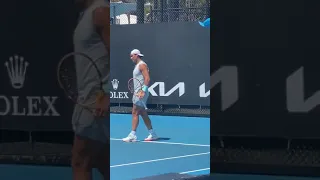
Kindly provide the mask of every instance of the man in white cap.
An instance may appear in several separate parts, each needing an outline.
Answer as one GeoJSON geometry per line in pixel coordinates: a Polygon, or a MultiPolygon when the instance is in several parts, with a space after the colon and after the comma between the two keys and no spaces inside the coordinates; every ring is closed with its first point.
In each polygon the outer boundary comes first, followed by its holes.
{"type": "Polygon", "coordinates": [[[150,141],[157,140],[158,138],[153,129],[151,121],[145,108],[146,103],[149,95],[148,88],[149,83],[150,81],[149,70],[147,64],[141,59],[144,55],[140,53],[139,49],[135,49],[131,51],[130,56],[131,60],[136,64],[135,67],[133,71],[133,78],[138,79],[139,81],[143,83],[143,85],[142,90],[137,93],[137,95],[133,95],[132,102],[133,102],[132,117],[132,130],[126,138],[123,138],[123,141],[128,142],[133,142],[137,140],[137,137],[136,132],[139,122],[139,115],[141,116],[149,132],[149,134],[147,138],[145,138],[145,141],[150,141]]]}

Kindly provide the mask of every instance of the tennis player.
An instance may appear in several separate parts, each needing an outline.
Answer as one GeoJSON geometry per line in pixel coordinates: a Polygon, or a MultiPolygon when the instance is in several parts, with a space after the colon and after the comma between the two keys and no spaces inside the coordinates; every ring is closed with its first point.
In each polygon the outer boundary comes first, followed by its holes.
{"type": "MultiPolygon", "coordinates": [[[[144,107],[147,103],[146,103],[149,95],[148,88],[148,86],[150,81],[149,70],[147,64],[141,59],[144,55],[140,53],[139,49],[135,49],[131,51],[130,56],[132,61],[136,64],[134,69],[133,72],[133,78],[137,79],[144,83],[144,85],[141,91],[139,91],[137,95],[133,95],[132,102],[133,102],[132,117],[132,130],[126,138],[123,138],[123,141],[128,142],[132,142],[137,141],[137,137],[136,132],[139,122],[139,116],[140,114],[143,119],[145,124],[149,132],[149,134],[147,138],[145,138],[145,141],[150,141],[157,140],[158,138],[152,127],[152,124],[147,112],[144,107]]],[[[135,88],[138,85],[134,84],[135,88]]]]}
{"type": "MultiPolygon", "coordinates": [[[[94,60],[104,78],[103,83],[106,93],[101,97],[100,101],[96,104],[97,108],[96,114],[78,105],[75,106],[72,118],[72,124],[75,135],[72,151],[72,160],[73,180],[92,180],[92,169],[96,167],[103,176],[104,180],[109,179],[110,170],[109,147],[109,143],[110,139],[109,134],[109,96],[108,80],[107,78],[110,71],[109,65],[110,39],[110,4],[104,0],[76,0],[76,4],[82,11],[80,15],[79,20],[73,35],[74,51],[84,53],[94,60]]],[[[76,59],[76,64],[77,86],[80,99],[86,99],[93,96],[97,84],[95,76],[96,76],[96,71],[93,66],[90,66],[80,59],[76,59]]]]}

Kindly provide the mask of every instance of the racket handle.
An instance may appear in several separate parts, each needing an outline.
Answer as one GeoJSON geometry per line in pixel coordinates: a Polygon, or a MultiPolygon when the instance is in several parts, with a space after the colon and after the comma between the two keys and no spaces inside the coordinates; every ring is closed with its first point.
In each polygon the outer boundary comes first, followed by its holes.
{"type": "MultiPolygon", "coordinates": [[[[146,111],[148,109],[146,105],[142,100],[141,102],[143,105],[146,111]]],[[[137,96],[137,93],[133,94],[137,96]]]]}
{"type": "Polygon", "coordinates": [[[143,104],[146,111],[148,109],[144,102],[142,101],[143,104]]]}

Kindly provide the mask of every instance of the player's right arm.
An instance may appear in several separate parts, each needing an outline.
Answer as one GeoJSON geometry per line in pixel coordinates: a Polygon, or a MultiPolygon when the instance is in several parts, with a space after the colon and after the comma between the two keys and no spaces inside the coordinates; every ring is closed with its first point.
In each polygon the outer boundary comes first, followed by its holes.
{"type": "Polygon", "coordinates": [[[109,83],[110,65],[110,8],[109,6],[107,7],[100,7],[95,9],[93,13],[93,22],[96,29],[96,31],[100,36],[105,46],[108,53],[108,57],[105,58],[107,59],[103,59],[106,61],[106,65],[107,67],[101,69],[105,69],[106,70],[102,72],[103,74],[103,79],[102,79],[105,92],[109,93],[110,91],[109,83]]]}
{"type": "Polygon", "coordinates": [[[109,93],[109,84],[110,64],[110,7],[100,7],[96,9],[95,9],[93,13],[93,21],[96,28],[97,33],[100,35],[102,40],[105,45],[108,55],[105,60],[107,61],[106,64],[107,67],[104,67],[106,70],[104,74],[102,75],[104,76],[102,80],[103,81],[104,89],[107,94],[102,96],[99,100],[97,104],[97,110],[96,114],[100,116],[106,112],[108,113],[109,106],[110,102],[109,93]]]}
{"type": "Polygon", "coordinates": [[[146,64],[141,64],[140,63],[139,68],[144,78],[144,84],[142,88],[142,92],[141,90],[138,94],[138,96],[140,99],[144,97],[145,94],[148,90],[148,86],[150,82],[150,76],[148,68],[146,64]]]}
{"type": "Polygon", "coordinates": [[[93,21],[96,28],[97,33],[100,35],[104,43],[109,54],[110,54],[110,7],[100,7],[94,10],[94,12],[93,21]]]}
{"type": "Polygon", "coordinates": [[[147,65],[145,64],[140,64],[139,68],[144,78],[144,85],[147,86],[149,85],[150,81],[150,76],[147,65]]]}

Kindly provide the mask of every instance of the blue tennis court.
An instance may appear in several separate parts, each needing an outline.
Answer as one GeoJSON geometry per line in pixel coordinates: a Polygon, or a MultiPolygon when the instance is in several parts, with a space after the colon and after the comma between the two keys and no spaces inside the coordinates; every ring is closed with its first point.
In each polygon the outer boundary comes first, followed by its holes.
{"type": "MultiPolygon", "coordinates": [[[[131,115],[127,114],[112,114],[111,117],[111,167],[111,180],[128,180],[172,172],[177,173],[185,173],[197,175],[200,174],[209,174],[210,160],[210,123],[209,118],[182,117],[166,116],[150,116],[153,122],[153,125],[157,133],[162,138],[156,142],[145,142],[125,143],[120,140],[124,137],[131,131],[131,115]]],[[[72,172],[70,167],[37,166],[23,165],[0,165],[0,180],[44,180],[55,180],[59,179],[63,180],[72,179],[72,172]]],[[[142,120],[137,133],[139,139],[144,139],[147,135],[147,131],[142,120]]],[[[94,180],[100,179],[97,171],[94,171],[94,180]]]]}
{"type": "MultiPolygon", "coordinates": [[[[111,180],[130,180],[135,178],[139,178],[169,173],[185,173],[197,175],[205,174],[209,174],[210,170],[210,119],[208,118],[185,117],[173,116],[150,116],[155,130],[160,137],[160,141],[150,142],[142,142],[126,143],[121,141],[121,138],[126,137],[131,129],[131,115],[127,114],[113,114],[111,117],[111,175],[111,180]]],[[[139,127],[137,131],[138,138],[143,140],[147,135],[147,131],[141,118],[139,127]]]]}
{"type": "MultiPolygon", "coordinates": [[[[210,170],[210,156],[209,152],[210,122],[209,118],[182,117],[174,116],[151,116],[155,130],[162,139],[156,142],[147,142],[125,143],[120,140],[129,133],[131,125],[131,115],[127,114],[111,114],[111,173],[110,180],[128,180],[168,173],[185,173],[193,175],[199,175],[208,174],[210,170]]],[[[55,180],[59,179],[64,180],[72,179],[71,167],[36,166],[24,165],[0,165],[0,179],[3,180],[55,180]]],[[[215,174],[213,177],[218,180],[237,180],[241,179],[250,180],[287,180],[291,179],[298,180],[319,180],[319,178],[312,178],[276,176],[223,174],[215,174]]],[[[147,131],[144,126],[142,120],[137,133],[139,139],[143,139],[147,135],[147,131]]],[[[101,179],[97,171],[94,171],[94,180],[101,179]]]]}
{"type": "MultiPolygon", "coordinates": [[[[111,174],[110,180],[130,180],[136,178],[140,178],[168,173],[178,173],[194,175],[201,175],[210,173],[210,128],[210,118],[205,118],[170,116],[151,116],[156,133],[161,137],[161,141],[151,142],[145,142],[125,143],[120,140],[129,133],[131,126],[131,115],[127,114],[111,114],[111,160],[110,164],[111,174]]],[[[0,165],[0,180],[43,180],[72,179],[71,167],[36,166],[18,165],[0,165]]],[[[218,180],[237,180],[241,179],[252,180],[287,180],[291,179],[300,180],[317,180],[320,178],[287,177],[255,175],[215,174],[214,178],[218,180]]],[[[147,131],[142,120],[137,133],[139,139],[144,139],[147,134],[147,131]]],[[[101,179],[97,171],[94,171],[94,180],[101,179]]]]}
{"type": "MultiPolygon", "coordinates": [[[[126,180],[173,172],[178,173],[187,173],[193,175],[209,174],[210,159],[209,148],[210,136],[210,118],[205,118],[166,116],[151,116],[155,130],[162,139],[156,142],[147,142],[125,143],[120,140],[129,133],[131,125],[131,115],[127,114],[111,114],[111,121],[111,180],[126,180]]],[[[55,180],[59,179],[64,180],[72,179],[71,168],[67,167],[37,166],[15,165],[0,165],[0,179],[3,180],[55,180]]],[[[212,177],[217,180],[237,180],[241,179],[248,180],[287,180],[291,179],[298,180],[319,180],[319,178],[287,177],[281,176],[245,175],[227,174],[216,174],[212,177]]],[[[147,131],[141,121],[137,134],[139,139],[143,139],[147,135],[147,131]]],[[[99,174],[95,170],[94,175],[94,180],[100,180],[99,174]]]]}

